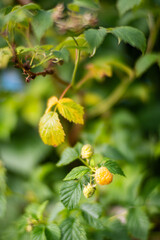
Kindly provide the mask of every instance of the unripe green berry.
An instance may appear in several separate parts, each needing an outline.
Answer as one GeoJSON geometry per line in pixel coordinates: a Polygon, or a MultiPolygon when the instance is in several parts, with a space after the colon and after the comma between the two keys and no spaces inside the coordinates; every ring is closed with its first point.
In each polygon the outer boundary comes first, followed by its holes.
{"type": "Polygon", "coordinates": [[[93,197],[91,196],[94,194],[95,190],[96,190],[95,185],[93,185],[89,183],[88,184],[88,185],[84,187],[83,192],[84,196],[87,198],[93,197]]]}
{"type": "Polygon", "coordinates": [[[93,147],[89,144],[87,144],[83,146],[81,150],[81,155],[83,159],[87,159],[91,158],[94,152],[93,147]]]}

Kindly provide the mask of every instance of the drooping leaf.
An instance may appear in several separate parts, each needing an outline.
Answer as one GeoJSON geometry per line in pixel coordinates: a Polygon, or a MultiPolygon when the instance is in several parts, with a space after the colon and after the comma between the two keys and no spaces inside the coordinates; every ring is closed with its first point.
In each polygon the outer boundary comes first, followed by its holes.
{"type": "Polygon", "coordinates": [[[63,142],[64,140],[65,132],[64,134],[63,128],[61,124],[57,113],[55,112],[50,112],[45,114],[44,114],[40,120],[39,127],[39,129],[40,135],[44,143],[53,146],[57,146],[63,142]]]}
{"type": "Polygon", "coordinates": [[[155,63],[160,61],[160,54],[154,53],[147,53],[149,54],[145,54],[145,55],[140,57],[136,63],[135,68],[137,77],[141,76],[144,72],[145,72],[155,63]]]}
{"type": "Polygon", "coordinates": [[[119,44],[121,40],[142,51],[143,54],[146,48],[146,39],[142,31],[139,30],[135,28],[128,26],[122,26],[120,27],[119,27],[107,29],[107,31],[111,33],[117,37],[118,39],[119,44]]]}
{"type": "Polygon", "coordinates": [[[58,103],[58,98],[54,96],[52,97],[50,97],[47,102],[47,108],[45,112],[46,113],[48,113],[50,111],[52,107],[58,103]]]}
{"type": "Polygon", "coordinates": [[[76,103],[71,99],[67,98],[62,98],[64,99],[59,100],[58,105],[58,110],[61,115],[68,120],[75,123],[79,124],[83,124],[84,122],[83,118],[84,112],[83,107],[80,105],[76,103]]]}
{"type": "Polygon", "coordinates": [[[58,225],[52,223],[52,224],[47,225],[45,229],[45,233],[46,237],[47,240],[60,240],[61,235],[60,228],[59,229],[58,225]]]}
{"type": "Polygon", "coordinates": [[[104,164],[104,165],[111,173],[116,174],[123,176],[125,176],[124,172],[123,171],[120,167],[116,162],[111,160],[107,160],[104,164]]]}
{"type": "Polygon", "coordinates": [[[148,218],[146,214],[140,207],[135,207],[137,208],[131,208],[129,211],[127,218],[127,224],[128,230],[136,239],[145,240],[147,239],[149,228],[149,222],[148,218]]]}
{"type": "Polygon", "coordinates": [[[106,29],[101,27],[102,28],[96,29],[92,29],[86,30],[84,34],[85,34],[85,37],[90,46],[92,50],[92,51],[97,48],[101,45],[107,33],[106,29]]]}
{"type": "Polygon", "coordinates": [[[103,228],[103,226],[100,220],[99,219],[101,215],[102,209],[100,205],[98,204],[93,204],[85,203],[86,204],[82,204],[80,207],[82,211],[82,214],[84,218],[90,226],[94,226],[94,227],[99,229],[103,228]]]}
{"type": "Polygon", "coordinates": [[[64,179],[65,180],[70,180],[79,179],[80,178],[88,172],[91,170],[87,167],[85,166],[78,166],[80,167],[76,167],[71,170],[64,179]]]}
{"type": "Polygon", "coordinates": [[[62,223],[60,227],[61,229],[62,235],[62,239],[60,240],[87,240],[85,229],[84,230],[82,223],[81,225],[79,221],[77,220],[79,219],[70,218],[66,218],[68,219],[65,219],[62,223]]]}
{"type": "Polygon", "coordinates": [[[42,39],[41,38],[45,33],[48,29],[49,28],[52,26],[53,22],[52,18],[51,17],[52,12],[50,11],[39,10],[37,14],[32,18],[31,24],[34,32],[38,40],[42,39]]]}
{"type": "Polygon", "coordinates": [[[120,14],[121,15],[122,15],[129,10],[139,5],[142,1],[143,0],[130,0],[132,1],[124,0],[118,0],[117,5],[118,10],[120,14]]]}
{"type": "Polygon", "coordinates": [[[46,236],[45,235],[45,226],[43,225],[37,225],[39,226],[35,226],[33,229],[31,237],[32,240],[47,240],[46,236]]]}
{"type": "Polygon", "coordinates": [[[64,205],[66,207],[69,209],[74,209],[76,207],[79,202],[81,195],[82,189],[81,182],[79,181],[70,180],[72,181],[68,181],[64,182],[60,191],[60,197],[61,201],[64,205]]]}

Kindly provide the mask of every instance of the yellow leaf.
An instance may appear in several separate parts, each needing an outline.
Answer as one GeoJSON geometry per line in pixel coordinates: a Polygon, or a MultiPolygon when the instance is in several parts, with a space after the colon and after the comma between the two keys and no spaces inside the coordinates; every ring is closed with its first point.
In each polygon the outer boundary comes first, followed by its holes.
{"type": "Polygon", "coordinates": [[[55,112],[48,112],[50,113],[45,113],[40,120],[39,127],[39,129],[40,135],[44,143],[49,145],[56,146],[57,146],[63,142],[64,140],[65,132],[64,134],[63,128],[61,124],[57,113],[55,112]]]}
{"type": "Polygon", "coordinates": [[[102,80],[105,76],[111,77],[112,75],[112,70],[111,66],[105,63],[99,65],[97,64],[96,64],[91,63],[87,65],[87,68],[90,73],[90,76],[98,80],[102,80]]]}
{"type": "Polygon", "coordinates": [[[62,98],[64,99],[59,100],[58,104],[57,107],[58,105],[58,110],[61,115],[68,120],[73,122],[76,123],[80,124],[84,124],[84,118],[83,120],[84,111],[82,106],[76,103],[71,99],[67,98],[62,98]]]}
{"type": "Polygon", "coordinates": [[[47,104],[47,108],[45,112],[46,113],[50,112],[51,108],[58,103],[58,101],[57,97],[53,96],[54,97],[50,97],[48,100],[47,104]]]}

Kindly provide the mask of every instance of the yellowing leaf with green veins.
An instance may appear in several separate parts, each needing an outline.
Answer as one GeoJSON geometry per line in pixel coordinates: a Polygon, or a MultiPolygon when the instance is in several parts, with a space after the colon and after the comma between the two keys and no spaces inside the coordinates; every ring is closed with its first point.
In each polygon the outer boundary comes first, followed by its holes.
{"type": "Polygon", "coordinates": [[[63,142],[64,142],[64,138],[65,134],[63,130],[63,128],[61,124],[57,113],[55,112],[48,112],[50,113],[45,113],[40,120],[39,127],[39,129],[40,135],[42,139],[45,144],[53,146],[57,146],[63,142]]]}
{"type": "Polygon", "coordinates": [[[58,110],[61,115],[68,120],[75,123],[80,124],[84,124],[84,118],[83,120],[84,111],[82,106],[76,103],[71,99],[67,98],[62,98],[64,99],[59,100],[58,104],[57,107],[58,105],[58,110]]]}
{"type": "Polygon", "coordinates": [[[51,108],[58,103],[58,98],[54,96],[52,97],[50,97],[47,102],[47,108],[45,112],[46,113],[50,112],[51,108]]]}

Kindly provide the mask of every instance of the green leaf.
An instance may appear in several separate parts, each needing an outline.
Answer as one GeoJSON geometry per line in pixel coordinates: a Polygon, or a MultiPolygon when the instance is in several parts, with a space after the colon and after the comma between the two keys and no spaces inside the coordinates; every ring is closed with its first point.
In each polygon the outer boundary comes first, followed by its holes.
{"type": "Polygon", "coordinates": [[[101,45],[107,33],[106,29],[104,28],[100,28],[98,29],[90,29],[86,31],[85,31],[84,35],[85,33],[85,37],[90,46],[92,50],[92,51],[97,48],[101,45]]]}
{"type": "Polygon", "coordinates": [[[131,46],[135,47],[140,50],[141,50],[143,54],[146,48],[146,39],[142,31],[139,30],[135,28],[127,26],[123,26],[119,27],[107,29],[109,33],[111,33],[117,37],[118,39],[119,44],[122,39],[125,43],[127,43],[131,45],[131,46]]]}
{"type": "Polygon", "coordinates": [[[66,218],[68,219],[65,219],[62,223],[60,227],[61,228],[62,236],[61,240],[87,240],[85,229],[83,228],[82,224],[79,223],[78,219],[70,218],[66,218]]]}
{"type": "Polygon", "coordinates": [[[75,37],[77,44],[78,42],[78,48],[77,45],[73,39],[72,37],[67,37],[66,39],[56,46],[56,50],[58,50],[58,51],[63,48],[71,49],[80,48],[78,49],[84,50],[89,53],[89,45],[85,38],[84,34],[82,34],[77,37],[75,37]]]}
{"type": "Polygon", "coordinates": [[[55,112],[50,112],[45,114],[44,114],[40,120],[39,127],[39,129],[40,135],[44,143],[52,146],[56,146],[62,143],[64,140],[65,132],[64,134],[63,128],[61,124],[57,113],[55,112]]]}
{"type": "Polygon", "coordinates": [[[42,203],[37,210],[37,215],[38,219],[42,219],[43,217],[43,213],[46,208],[46,207],[48,203],[48,201],[46,201],[42,203]]]}
{"type": "Polygon", "coordinates": [[[5,198],[4,194],[0,193],[0,218],[4,217],[6,210],[6,196],[5,198]]]}
{"type": "Polygon", "coordinates": [[[69,58],[69,52],[66,48],[62,48],[62,49],[59,50],[61,51],[55,51],[54,50],[53,55],[59,59],[62,59],[66,62],[68,62],[69,58]]]}
{"type": "Polygon", "coordinates": [[[91,170],[87,167],[85,166],[78,166],[80,167],[76,167],[71,170],[64,179],[65,180],[70,180],[79,179],[80,178],[88,172],[91,170]]]}
{"type": "Polygon", "coordinates": [[[31,237],[32,240],[47,240],[46,236],[45,235],[45,226],[41,225],[37,226],[36,225],[33,229],[31,237]]]}
{"type": "Polygon", "coordinates": [[[97,1],[95,0],[86,0],[88,1],[84,0],[74,0],[74,4],[78,5],[78,6],[91,9],[96,10],[100,9],[99,8],[99,5],[97,1]]]}
{"type": "Polygon", "coordinates": [[[51,11],[47,11],[39,10],[37,14],[38,15],[35,15],[32,19],[31,24],[34,32],[38,40],[40,40],[42,36],[43,36],[48,29],[49,28],[52,26],[53,22],[52,18],[51,17],[52,12],[51,11]]]}
{"type": "Polygon", "coordinates": [[[45,231],[46,239],[49,240],[60,240],[61,235],[60,228],[55,224],[50,224],[46,226],[45,231]]]}
{"type": "Polygon", "coordinates": [[[84,218],[90,226],[94,226],[94,227],[99,229],[103,228],[103,226],[100,220],[99,219],[101,215],[102,211],[102,209],[100,205],[98,204],[94,204],[84,203],[86,204],[82,204],[80,207],[82,211],[83,216],[84,218]]]}
{"type": "Polygon", "coordinates": [[[75,123],[80,124],[84,124],[84,118],[83,120],[84,111],[82,106],[74,102],[72,99],[68,98],[62,98],[64,99],[60,99],[57,105],[58,105],[58,110],[61,115],[68,120],[75,123]]]}
{"type": "Polygon", "coordinates": [[[140,57],[136,63],[135,68],[136,72],[136,76],[138,77],[140,76],[148,70],[153,64],[157,62],[157,64],[160,60],[160,54],[154,53],[147,53],[149,54],[145,54],[145,55],[140,57]]]}
{"type": "Polygon", "coordinates": [[[63,152],[59,162],[58,161],[57,166],[60,166],[67,165],[75,160],[80,156],[79,152],[75,149],[75,147],[73,148],[70,147],[66,148],[63,152]]]}
{"type": "Polygon", "coordinates": [[[117,5],[118,10],[120,14],[121,15],[122,15],[129,10],[139,5],[142,1],[143,0],[130,0],[132,1],[124,0],[118,0],[117,5]]]}
{"type": "Polygon", "coordinates": [[[127,229],[125,224],[120,222],[119,220],[115,219],[116,220],[109,218],[105,224],[106,226],[105,237],[106,235],[109,239],[114,240],[131,240],[131,239],[128,234],[127,229]]]}
{"type": "Polygon", "coordinates": [[[80,200],[81,196],[82,189],[81,182],[79,181],[70,180],[72,181],[68,181],[64,182],[60,191],[60,197],[61,201],[64,205],[66,207],[69,209],[74,209],[76,207],[80,200]]]}
{"type": "Polygon", "coordinates": [[[97,149],[97,151],[101,153],[103,155],[109,159],[114,160],[125,160],[125,156],[123,156],[123,154],[117,150],[117,149],[110,145],[106,144],[104,144],[100,145],[97,149]]]}
{"type": "Polygon", "coordinates": [[[2,68],[6,68],[6,66],[7,66],[9,61],[12,56],[12,53],[10,49],[8,48],[10,47],[3,47],[5,48],[0,48],[0,70],[2,68]]]}
{"type": "Polygon", "coordinates": [[[21,7],[21,9],[32,10],[36,10],[40,9],[40,6],[38,4],[32,3],[28,3],[30,4],[27,4],[21,7]]]}
{"type": "Polygon", "coordinates": [[[136,239],[145,240],[147,239],[149,228],[149,222],[148,218],[146,214],[141,208],[137,207],[135,208],[131,208],[129,211],[127,218],[127,224],[128,230],[136,239]]]}
{"type": "Polygon", "coordinates": [[[122,176],[125,176],[124,172],[122,170],[116,162],[111,160],[107,160],[103,165],[112,173],[114,174],[118,174],[122,176]]]}

